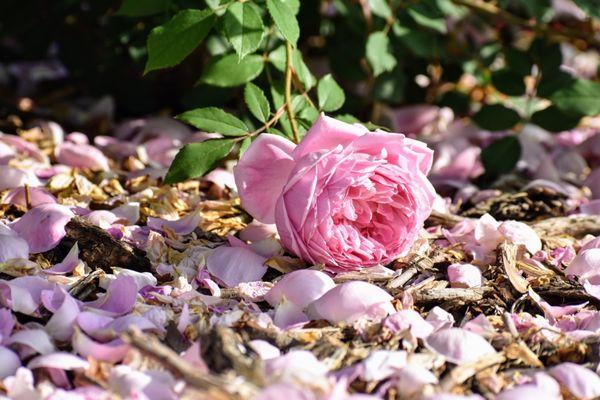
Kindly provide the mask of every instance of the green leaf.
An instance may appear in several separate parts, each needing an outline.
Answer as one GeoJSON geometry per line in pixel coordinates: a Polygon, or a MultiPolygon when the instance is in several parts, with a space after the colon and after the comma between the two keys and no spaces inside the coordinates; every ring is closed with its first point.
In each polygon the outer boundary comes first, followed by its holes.
{"type": "Polygon", "coordinates": [[[226,10],[225,6],[224,8],[223,6],[225,2],[220,0],[205,0],[205,1],[210,8],[214,11],[216,15],[220,17],[225,14],[226,10]]]}
{"type": "Polygon", "coordinates": [[[506,63],[510,70],[519,75],[524,76],[530,75],[533,63],[528,54],[523,51],[516,49],[511,47],[505,50],[505,57],[506,63]]]}
{"type": "Polygon", "coordinates": [[[561,110],[554,106],[550,106],[542,110],[536,111],[531,117],[531,122],[551,132],[559,132],[575,128],[578,124],[582,116],[575,116],[563,113],[561,110]]]}
{"type": "Polygon", "coordinates": [[[596,0],[574,0],[575,3],[587,14],[595,18],[600,19],[600,1],[596,0]]]}
{"type": "Polygon", "coordinates": [[[524,94],[526,90],[525,82],[522,75],[517,74],[510,70],[506,69],[501,70],[492,72],[492,83],[496,89],[505,94],[511,96],[519,96],[524,94]]]}
{"type": "Polygon", "coordinates": [[[575,79],[573,76],[565,72],[560,71],[552,75],[548,76],[542,74],[541,80],[538,85],[536,94],[540,97],[548,98],[555,92],[572,84],[575,79]]]}
{"type": "Polygon", "coordinates": [[[249,137],[243,139],[240,145],[239,150],[239,156],[243,155],[249,147],[252,141],[253,140],[249,137]]]}
{"type": "Polygon", "coordinates": [[[205,68],[199,82],[221,87],[235,87],[246,83],[257,77],[262,71],[264,67],[264,62],[262,56],[256,54],[248,55],[240,61],[237,55],[232,53],[222,56],[213,58],[205,68]]]}
{"type": "Polygon", "coordinates": [[[484,167],[487,174],[494,176],[511,172],[515,167],[521,156],[522,151],[521,146],[518,140],[515,136],[507,136],[496,140],[484,149],[482,150],[481,159],[484,167]]]}
{"type": "Polygon", "coordinates": [[[266,2],[269,13],[273,19],[273,20],[285,39],[290,42],[295,46],[299,37],[300,32],[297,20],[293,12],[287,4],[281,0],[267,0],[266,2]]]}
{"type": "Polygon", "coordinates": [[[343,90],[337,83],[331,75],[332,74],[326,74],[319,82],[317,89],[319,108],[324,111],[329,112],[337,110],[342,107],[345,101],[345,95],[343,90]]]}
{"type": "Polygon", "coordinates": [[[251,82],[246,84],[244,92],[244,98],[247,106],[251,113],[260,121],[264,123],[268,120],[271,111],[269,102],[264,93],[259,87],[251,82]]]}
{"type": "Polygon", "coordinates": [[[211,107],[190,110],[179,115],[176,118],[184,122],[194,126],[200,130],[212,133],[219,133],[228,136],[244,136],[249,130],[245,123],[234,116],[218,108],[211,107]]]}
{"type": "Polygon", "coordinates": [[[264,33],[264,27],[261,16],[256,10],[252,2],[243,2],[245,3],[236,2],[228,8],[223,21],[224,27],[229,41],[239,56],[239,58],[243,58],[248,54],[253,53],[259,46],[262,40],[264,33]]]}
{"type": "Polygon", "coordinates": [[[440,39],[438,35],[413,29],[401,30],[399,29],[394,32],[399,38],[402,43],[406,47],[417,56],[428,59],[443,57],[445,50],[443,46],[445,46],[440,39]]]}
{"type": "Polygon", "coordinates": [[[170,184],[181,182],[190,179],[200,177],[213,169],[220,160],[230,153],[234,145],[235,141],[224,139],[215,139],[186,145],[178,152],[167,173],[164,182],[170,184]]]}
{"type": "Polygon", "coordinates": [[[417,24],[444,34],[447,33],[446,19],[441,15],[436,15],[429,10],[424,7],[418,7],[422,3],[418,3],[418,5],[407,8],[407,12],[417,24]]]}
{"type": "Polygon", "coordinates": [[[297,15],[300,9],[300,0],[282,0],[282,2],[286,4],[290,9],[293,13],[295,15],[297,15]]]}
{"type": "Polygon", "coordinates": [[[519,0],[519,1],[529,14],[539,20],[546,22],[552,18],[552,8],[550,0],[519,0]]]}
{"type": "Polygon", "coordinates": [[[392,17],[392,11],[389,6],[386,0],[368,0],[368,5],[373,14],[382,18],[386,19],[392,17]]]}
{"type": "Polygon", "coordinates": [[[473,117],[473,121],[482,128],[493,131],[504,130],[511,128],[521,120],[520,116],[516,111],[499,104],[495,104],[491,105],[484,105],[473,117]]]}
{"type": "Polygon", "coordinates": [[[400,103],[404,97],[404,91],[406,84],[406,76],[400,68],[395,68],[393,71],[384,73],[376,78],[373,89],[373,95],[377,100],[395,104],[400,103]]]}
{"type": "Polygon", "coordinates": [[[395,67],[397,62],[393,55],[389,52],[389,39],[384,32],[375,32],[369,35],[366,46],[366,56],[373,70],[374,76],[377,76],[386,71],[391,71],[395,67]]]}
{"type": "Polygon", "coordinates": [[[583,79],[575,79],[566,86],[554,92],[549,98],[556,107],[565,113],[575,115],[583,115],[592,116],[600,114],[600,83],[595,82],[583,79]]]}
{"type": "Polygon", "coordinates": [[[556,73],[560,72],[560,67],[562,63],[562,52],[559,43],[550,43],[539,38],[534,40],[528,51],[542,71],[542,76],[546,75],[548,77],[556,73]]]}
{"type": "Polygon", "coordinates": [[[170,67],[178,64],[193,51],[206,36],[211,29],[215,20],[212,10],[197,10],[189,9],[178,12],[172,19],[166,23],[153,29],[150,34],[147,41],[148,55],[148,60],[145,67],[145,73],[153,70],[170,67]]]}
{"type": "Polygon", "coordinates": [[[470,99],[469,95],[463,92],[456,90],[452,90],[445,93],[441,98],[438,104],[439,106],[448,107],[452,109],[456,115],[463,115],[468,113],[470,106],[470,99]]]}
{"type": "Polygon", "coordinates": [[[124,0],[121,6],[114,15],[116,16],[137,17],[144,17],[168,11],[167,10],[171,0],[124,0]]]}

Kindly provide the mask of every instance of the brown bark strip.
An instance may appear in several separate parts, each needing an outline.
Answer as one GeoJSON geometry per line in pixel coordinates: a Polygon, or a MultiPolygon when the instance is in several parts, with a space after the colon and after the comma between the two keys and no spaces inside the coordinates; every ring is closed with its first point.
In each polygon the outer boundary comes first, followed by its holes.
{"type": "Polygon", "coordinates": [[[592,215],[570,215],[572,216],[550,218],[534,223],[531,226],[538,234],[542,239],[549,236],[561,236],[568,235],[576,238],[580,238],[588,234],[596,235],[600,234],[600,216],[592,215]]]}
{"type": "Polygon", "coordinates": [[[102,229],[79,218],[73,218],[66,226],[66,230],[67,236],[62,240],[71,243],[77,242],[80,250],[80,259],[87,263],[91,268],[99,268],[108,273],[112,273],[112,267],[117,267],[129,269],[141,272],[151,272],[151,265],[144,252],[122,241],[114,239],[109,233],[102,229]]]}
{"type": "Polygon", "coordinates": [[[158,341],[154,336],[147,335],[135,328],[122,335],[123,340],[144,354],[161,362],[170,371],[183,379],[190,385],[198,389],[207,393],[211,399],[220,400],[231,400],[243,398],[249,398],[256,392],[256,388],[246,383],[239,387],[244,389],[248,392],[242,397],[240,397],[241,393],[235,393],[232,389],[232,383],[220,376],[201,372],[193,365],[183,359],[176,353],[172,350],[158,341]]]}
{"type": "Polygon", "coordinates": [[[451,301],[468,303],[481,301],[486,293],[490,292],[492,289],[488,287],[481,287],[479,288],[472,288],[468,289],[460,288],[449,288],[425,290],[412,292],[412,295],[417,302],[429,303],[451,301]]]}
{"type": "Polygon", "coordinates": [[[444,390],[449,391],[453,388],[463,383],[473,376],[482,371],[495,365],[501,364],[506,361],[506,356],[502,353],[497,353],[485,356],[472,362],[461,365],[456,367],[444,378],[440,384],[444,390]]]}

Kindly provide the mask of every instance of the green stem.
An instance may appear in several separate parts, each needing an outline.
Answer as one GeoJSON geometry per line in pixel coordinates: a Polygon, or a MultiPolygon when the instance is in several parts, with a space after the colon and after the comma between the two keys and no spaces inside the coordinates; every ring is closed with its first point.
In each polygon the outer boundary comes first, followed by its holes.
{"type": "Polygon", "coordinates": [[[294,114],[291,96],[292,79],[293,65],[293,50],[292,45],[288,40],[286,43],[286,60],[285,83],[284,95],[285,101],[285,105],[288,117],[292,129],[294,142],[297,144],[299,143],[299,135],[297,123],[294,114]]]}

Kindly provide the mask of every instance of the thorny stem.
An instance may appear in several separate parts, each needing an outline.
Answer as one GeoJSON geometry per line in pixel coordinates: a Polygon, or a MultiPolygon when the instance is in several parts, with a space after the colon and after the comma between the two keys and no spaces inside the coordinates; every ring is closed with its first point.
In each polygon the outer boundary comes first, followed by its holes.
{"type": "Polygon", "coordinates": [[[262,132],[267,129],[271,126],[276,122],[277,122],[286,109],[286,105],[284,103],[277,111],[271,119],[269,120],[261,127],[252,132],[250,132],[248,136],[251,137],[256,135],[262,132]]]}
{"type": "Polygon", "coordinates": [[[299,143],[299,134],[296,120],[295,119],[291,97],[292,76],[293,64],[293,53],[292,44],[288,41],[286,41],[286,60],[285,83],[284,95],[285,101],[285,105],[287,113],[290,123],[292,129],[294,142],[297,144],[299,143]]]}
{"type": "Polygon", "coordinates": [[[571,39],[582,40],[591,45],[600,46],[600,41],[585,32],[564,27],[560,31],[556,31],[546,26],[530,22],[530,21],[515,15],[500,8],[493,4],[485,2],[481,0],[451,0],[456,4],[467,7],[481,14],[493,17],[501,17],[511,24],[520,26],[526,28],[531,29],[541,36],[546,36],[547,38],[559,41],[563,41],[571,39]]]}
{"type": "Polygon", "coordinates": [[[261,133],[276,123],[286,110],[286,105],[284,104],[279,108],[270,120],[269,120],[260,127],[255,130],[237,138],[232,141],[236,142],[241,141],[247,138],[253,137],[261,133]]]}

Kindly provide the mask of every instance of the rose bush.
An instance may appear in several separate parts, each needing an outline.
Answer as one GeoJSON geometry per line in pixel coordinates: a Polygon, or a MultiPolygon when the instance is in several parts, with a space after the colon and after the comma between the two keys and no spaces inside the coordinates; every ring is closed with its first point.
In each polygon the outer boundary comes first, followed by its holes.
{"type": "Polygon", "coordinates": [[[234,171],[237,186],[243,206],[256,219],[264,223],[275,223],[283,245],[291,252],[308,262],[325,264],[330,270],[348,270],[388,263],[409,249],[430,213],[436,192],[426,177],[432,165],[432,152],[424,143],[408,138],[401,134],[378,131],[370,132],[362,125],[346,123],[321,115],[298,146],[283,137],[265,133],[255,140],[241,158],[234,171]]]}

